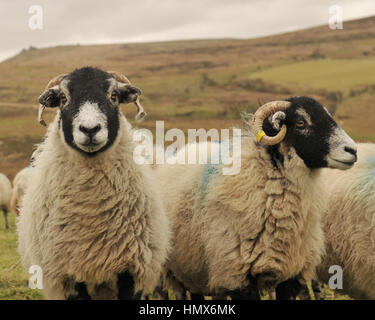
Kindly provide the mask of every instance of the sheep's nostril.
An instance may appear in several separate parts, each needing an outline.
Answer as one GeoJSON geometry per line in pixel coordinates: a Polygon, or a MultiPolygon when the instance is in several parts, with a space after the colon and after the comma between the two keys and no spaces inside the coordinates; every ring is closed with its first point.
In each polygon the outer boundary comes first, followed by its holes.
{"type": "Polygon", "coordinates": [[[101,127],[102,126],[98,125],[93,128],[91,130],[92,133],[98,133],[96,132],[100,131],[101,127]]]}
{"type": "Polygon", "coordinates": [[[349,147],[345,147],[344,150],[349,153],[353,155],[354,157],[355,155],[355,161],[357,161],[357,150],[353,148],[349,147]]]}
{"type": "Polygon", "coordinates": [[[80,125],[79,128],[79,130],[85,133],[86,133],[86,128],[84,126],[80,125]]]}
{"type": "Polygon", "coordinates": [[[357,150],[354,149],[350,147],[345,147],[344,150],[349,153],[355,156],[357,156],[357,150]]]}
{"type": "Polygon", "coordinates": [[[91,136],[92,136],[99,131],[100,131],[101,127],[99,124],[94,127],[90,128],[85,127],[81,125],[79,126],[79,130],[86,134],[86,135],[91,136]]]}

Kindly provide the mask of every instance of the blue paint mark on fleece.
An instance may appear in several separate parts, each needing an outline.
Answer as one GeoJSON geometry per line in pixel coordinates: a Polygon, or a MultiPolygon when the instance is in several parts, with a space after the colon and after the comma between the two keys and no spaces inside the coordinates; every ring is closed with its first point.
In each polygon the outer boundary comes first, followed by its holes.
{"type": "Polygon", "coordinates": [[[369,156],[368,160],[371,165],[372,167],[373,165],[373,167],[370,172],[371,178],[374,179],[375,179],[375,155],[370,157],[369,156]]]}
{"type": "Polygon", "coordinates": [[[375,168],[375,155],[371,156],[368,158],[368,159],[372,166],[373,165],[375,168]]]}
{"type": "Polygon", "coordinates": [[[208,184],[211,180],[214,175],[218,172],[218,165],[216,164],[206,164],[204,169],[200,183],[198,185],[199,188],[203,193],[206,189],[208,184]]]}
{"type": "MultiPolygon", "coordinates": [[[[211,155],[211,163],[205,164],[205,166],[204,170],[202,174],[201,180],[198,185],[199,188],[201,192],[205,192],[207,188],[208,183],[209,183],[214,175],[218,173],[218,165],[220,164],[221,160],[221,151],[220,151],[222,144],[222,142],[217,142],[218,146],[215,153],[211,155]]],[[[213,149],[211,149],[211,152],[213,152],[213,149]]]]}
{"type": "MultiPolygon", "coordinates": [[[[219,171],[219,165],[222,161],[222,157],[221,150],[222,149],[226,152],[232,152],[233,150],[233,146],[228,144],[228,142],[225,142],[221,141],[219,142],[214,142],[218,144],[219,144],[219,148],[217,148],[215,153],[211,155],[211,163],[205,164],[205,166],[204,170],[202,174],[201,180],[198,184],[198,189],[199,187],[200,191],[204,193],[206,191],[208,184],[212,179],[219,171]]],[[[213,149],[211,149],[211,152],[213,152],[213,149]]]]}

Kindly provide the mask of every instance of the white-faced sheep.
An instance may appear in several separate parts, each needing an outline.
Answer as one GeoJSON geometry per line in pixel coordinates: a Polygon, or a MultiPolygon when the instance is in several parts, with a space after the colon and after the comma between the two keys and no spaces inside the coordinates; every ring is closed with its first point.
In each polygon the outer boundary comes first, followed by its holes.
{"type": "Polygon", "coordinates": [[[13,180],[13,186],[11,199],[10,203],[10,207],[11,211],[16,213],[18,216],[19,212],[19,207],[18,207],[20,200],[24,194],[27,185],[28,177],[32,169],[31,165],[30,167],[26,167],[19,171],[13,180]]]}
{"type": "Polygon", "coordinates": [[[358,144],[358,151],[359,160],[351,171],[343,172],[334,170],[325,172],[322,176],[322,182],[327,194],[328,205],[322,221],[326,239],[326,253],[317,270],[320,281],[327,282],[333,274],[329,273],[329,268],[333,265],[341,266],[343,270],[343,289],[337,292],[345,293],[356,299],[375,299],[375,180],[375,144],[358,144]]]}
{"type": "Polygon", "coordinates": [[[169,239],[168,221],[158,194],[159,190],[150,167],[136,165],[133,159],[132,129],[119,107],[120,103],[135,102],[141,93],[139,89],[131,85],[125,77],[115,72],[105,72],[89,66],[51,80],[45,92],[38,98],[43,107],[59,108],[57,115],[49,127],[45,140],[39,147],[40,152],[34,161],[34,166],[29,178],[34,182],[27,186],[25,194],[21,201],[19,225],[19,248],[24,266],[38,265],[42,268],[44,292],[48,299],[126,299],[139,297],[142,291],[146,293],[152,290],[159,281],[163,264],[166,259],[169,239]]]}
{"type": "Polygon", "coordinates": [[[324,195],[317,182],[322,167],[344,169],[351,168],[356,160],[356,144],[336,123],[325,108],[313,99],[305,97],[295,97],[284,101],[267,103],[256,111],[247,137],[242,138],[241,171],[238,175],[220,175],[223,165],[161,165],[156,168],[156,173],[162,185],[162,195],[172,227],[172,249],[168,259],[166,274],[167,280],[172,277],[194,295],[230,295],[233,299],[250,298],[259,299],[259,289],[270,289],[275,287],[278,299],[296,298],[300,284],[312,279],[324,250],[324,240],[320,222],[320,216],[324,207],[324,195]]]}
{"type": "Polygon", "coordinates": [[[4,217],[5,221],[5,229],[9,229],[8,213],[10,209],[10,204],[12,189],[11,183],[7,177],[4,174],[0,173],[0,208],[3,212],[4,217]]]}

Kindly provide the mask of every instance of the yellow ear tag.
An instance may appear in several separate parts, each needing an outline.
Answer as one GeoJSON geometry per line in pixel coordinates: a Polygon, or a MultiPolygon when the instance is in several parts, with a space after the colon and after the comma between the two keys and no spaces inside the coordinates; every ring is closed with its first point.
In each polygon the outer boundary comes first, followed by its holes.
{"type": "Polygon", "coordinates": [[[264,131],[262,130],[260,131],[256,134],[256,138],[258,142],[260,142],[262,138],[262,137],[266,135],[264,131]]]}

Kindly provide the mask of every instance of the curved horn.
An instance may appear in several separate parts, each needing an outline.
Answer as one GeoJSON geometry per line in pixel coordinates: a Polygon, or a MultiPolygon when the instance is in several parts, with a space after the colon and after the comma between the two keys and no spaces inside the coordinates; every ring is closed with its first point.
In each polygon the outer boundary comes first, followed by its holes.
{"type": "MultiPolygon", "coordinates": [[[[127,77],[122,74],[115,71],[106,71],[111,75],[112,75],[115,80],[121,83],[131,85],[131,84],[127,77]]],[[[135,120],[138,121],[140,121],[144,119],[147,114],[144,109],[141,105],[139,101],[139,98],[136,98],[138,99],[134,102],[137,107],[137,115],[135,116],[135,120]]]]}
{"type": "Polygon", "coordinates": [[[286,126],[284,124],[281,129],[277,135],[273,137],[267,136],[263,130],[263,121],[272,114],[276,113],[278,111],[283,111],[287,109],[291,106],[291,103],[287,101],[274,101],[267,103],[260,107],[255,113],[253,119],[253,130],[255,134],[258,141],[259,142],[264,145],[275,145],[281,142],[285,137],[287,130],[286,126]]]}
{"type": "Polygon", "coordinates": [[[108,71],[106,72],[113,76],[113,78],[119,82],[127,84],[131,84],[129,80],[128,81],[127,77],[120,73],[115,71],[108,71]]]}
{"type": "MultiPolygon", "coordinates": [[[[45,89],[46,90],[47,90],[59,84],[67,74],[60,74],[49,81],[45,89]]],[[[39,104],[38,113],[38,121],[41,125],[46,126],[48,126],[47,125],[42,116],[45,108],[46,107],[41,104],[39,104]]]]}

